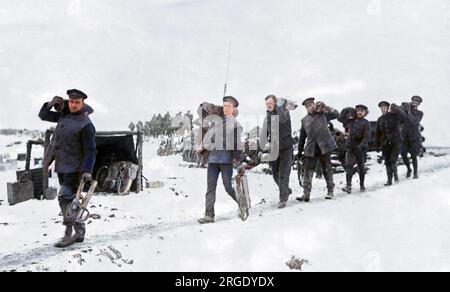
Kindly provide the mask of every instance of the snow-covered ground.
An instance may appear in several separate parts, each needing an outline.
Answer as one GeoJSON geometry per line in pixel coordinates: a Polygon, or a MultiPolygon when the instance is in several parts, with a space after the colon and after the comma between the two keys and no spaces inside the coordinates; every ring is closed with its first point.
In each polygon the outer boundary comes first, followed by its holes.
{"type": "MultiPolygon", "coordinates": [[[[446,155],[438,157],[429,154],[421,160],[421,180],[402,180],[402,182],[390,188],[384,188],[385,177],[383,167],[372,160],[367,180],[368,192],[345,195],[340,190],[344,182],[344,175],[336,175],[337,197],[335,201],[324,201],[325,185],[323,180],[315,180],[312,202],[307,205],[293,200],[301,191],[296,180],[296,172],[290,176],[294,195],[285,210],[277,210],[277,190],[270,176],[252,172],[248,174],[253,206],[249,220],[243,223],[237,216],[237,209],[220,184],[216,207],[217,223],[204,227],[195,221],[203,214],[206,185],[206,169],[190,168],[179,156],[156,157],[158,143],[154,141],[145,145],[145,176],[151,181],[162,181],[164,186],[123,197],[111,196],[95,196],[91,202],[91,212],[97,216],[88,222],[88,237],[84,243],[65,250],[54,249],[53,244],[63,233],[57,201],[30,201],[11,207],[6,203],[6,182],[15,180],[14,170],[0,173],[0,260],[0,270],[33,271],[290,271],[286,264],[292,256],[309,261],[302,268],[307,271],[450,271],[450,211],[450,149],[433,149],[428,151],[446,155]]],[[[401,177],[406,172],[401,166],[401,177]]]]}

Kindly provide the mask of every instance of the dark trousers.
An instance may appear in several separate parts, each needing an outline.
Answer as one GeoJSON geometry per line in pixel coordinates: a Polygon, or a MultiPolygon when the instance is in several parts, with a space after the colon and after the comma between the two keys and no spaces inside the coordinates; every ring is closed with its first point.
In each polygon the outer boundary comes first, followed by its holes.
{"type": "Polygon", "coordinates": [[[80,183],[81,173],[59,173],[58,177],[61,188],[58,197],[59,204],[64,218],[63,224],[68,227],[74,227],[75,231],[79,233],[85,234],[85,223],[76,223],[66,218],[66,213],[72,202],[76,198],[76,194],[80,183]]]}
{"type": "Polygon", "coordinates": [[[306,157],[306,167],[304,181],[303,185],[304,191],[305,196],[309,197],[311,193],[313,176],[317,166],[317,163],[320,163],[327,184],[327,188],[329,192],[334,192],[334,188],[335,186],[333,178],[333,174],[331,160],[331,153],[321,154],[320,149],[316,149],[314,157],[306,157]]]}
{"type": "Polygon", "coordinates": [[[280,197],[280,201],[284,202],[288,201],[289,196],[291,193],[289,186],[289,182],[293,161],[293,148],[292,147],[282,150],[280,150],[278,159],[274,161],[270,162],[270,165],[275,183],[278,185],[280,193],[279,192],[280,197]]]}
{"type": "Polygon", "coordinates": [[[383,145],[382,151],[385,162],[387,173],[388,178],[388,182],[392,183],[392,179],[398,180],[398,168],[397,166],[398,160],[400,153],[400,144],[396,143],[397,144],[388,144],[384,146],[383,145]]]}
{"type": "Polygon", "coordinates": [[[223,184],[227,193],[233,200],[237,202],[237,199],[235,191],[232,186],[233,164],[213,164],[208,164],[207,173],[207,181],[206,206],[206,210],[205,215],[214,218],[215,216],[215,212],[214,208],[216,200],[216,192],[219,175],[221,172],[223,184]]]}
{"type": "Polygon", "coordinates": [[[418,174],[418,158],[416,154],[414,153],[409,153],[411,154],[411,161],[408,155],[408,151],[403,149],[401,155],[404,163],[407,168],[408,172],[411,172],[411,162],[412,159],[413,170],[414,168],[414,174],[418,174]]]}
{"type": "Polygon", "coordinates": [[[351,186],[352,184],[352,179],[355,172],[354,170],[354,166],[357,165],[360,179],[360,186],[364,186],[365,180],[365,152],[353,151],[348,150],[346,153],[345,163],[346,173],[346,178],[347,186],[351,186]]]}

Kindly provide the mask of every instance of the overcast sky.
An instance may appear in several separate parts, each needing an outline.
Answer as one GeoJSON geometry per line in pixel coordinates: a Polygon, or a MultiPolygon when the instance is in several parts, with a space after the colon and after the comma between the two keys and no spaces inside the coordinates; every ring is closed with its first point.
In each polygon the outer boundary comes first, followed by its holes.
{"type": "MultiPolygon", "coordinates": [[[[23,127],[44,129],[49,126],[36,117],[42,103],[56,95],[64,95],[67,88],[80,88],[90,95],[88,101],[96,111],[92,118],[98,130],[126,129],[130,120],[149,120],[154,113],[193,110],[203,101],[220,103],[226,75],[228,43],[232,41],[232,51],[229,92],[241,101],[241,119],[257,121],[255,117],[264,113],[264,97],[269,94],[288,96],[299,101],[309,96],[314,96],[339,109],[359,103],[366,103],[371,109],[370,120],[379,116],[377,105],[382,98],[399,103],[418,93],[424,98],[425,124],[428,144],[450,146],[450,133],[446,133],[450,120],[450,21],[450,0],[194,0],[190,1],[174,0],[24,0],[18,1],[0,0],[0,127],[23,127]]],[[[293,116],[294,128],[299,128],[304,109],[298,109],[293,116]]]]}

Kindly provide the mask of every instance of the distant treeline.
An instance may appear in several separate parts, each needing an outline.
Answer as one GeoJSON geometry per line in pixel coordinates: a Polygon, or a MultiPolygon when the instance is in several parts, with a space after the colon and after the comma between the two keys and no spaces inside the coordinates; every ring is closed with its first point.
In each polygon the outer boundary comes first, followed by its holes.
{"type": "Polygon", "coordinates": [[[7,136],[29,136],[33,138],[34,139],[42,139],[44,136],[44,132],[42,131],[37,130],[19,129],[14,129],[11,128],[7,129],[0,129],[0,135],[7,136]]]}
{"type": "Polygon", "coordinates": [[[164,116],[162,114],[154,115],[150,121],[139,121],[130,123],[129,128],[132,131],[139,131],[143,132],[145,136],[149,137],[170,136],[180,129],[180,127],[173,127],[173,121],[179,121],[184,119],[192,124],[193,116],[189,110],[187,113],[178,112],[173,118],[168,111],[164,116]]]}

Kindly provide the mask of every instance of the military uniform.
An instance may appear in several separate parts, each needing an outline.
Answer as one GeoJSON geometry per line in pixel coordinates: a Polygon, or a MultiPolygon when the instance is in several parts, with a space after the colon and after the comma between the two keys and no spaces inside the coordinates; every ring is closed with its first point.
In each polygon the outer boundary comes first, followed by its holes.
{"type": "Polygon", "coordinates": [[[409,105],[406,110],[406,114],[407,116],[403,123],[403,127],[401,132],[403,140],[401,154],[406,167],[407,167],[407,177],[411,177],[411,164],[407,153],[410,153],[414,171],[414,178],[418,179],[418,156],[420,152],[422,145],[422,137],[420,131],[420,124],[423,118],[423,112],[414,107],[409,105]]]}
{"type": "MultiPolygon", "coordinates": [[[[55,172],[58,173],[58,177],[61,187],[58,196],[59,203],[64,219],[63,224],[67,227],[66,234],[72,231],[72,226],[77,236],[77,242],[83,242],[86,230],[84,224],[72,222],[65,216],[67,209],[75,198],[82,174],[87,173],[92,174],[96,155],[95,129],[89,117],[92,112],[91,108],[85,104],[85,105],[79,112],[71,113],[67,110],[56,112],[51,111],[52,107],[46,102],[41,109],[39,114],[40,120],[57,123],[53,136],[51,145],[51,149],[46,160],[50,162],[55,160],[55,172]]],[[[68,92],[70,98],[70,91],[68,92]]]]}
{"type": "Polygon", "coordinates": [[[283,204],[287,202],[292,191],[289,187],[289,182],[293,161],[293,144],[291,120],[289,112],[278,105],[273,112],[268,111],[262,127],[261,134],[269,138],[268,142],[272,142],[272,138],[278,141],[279,154],[276,160],[269,162],[275,182],[279,188],[280,203],[283,204]],[[272,133],[272,116],[278,116],[279,120],[279,129],[278,133],[272,133]]]}
{"type": "MultiPolygon", "coordinates": [[[[222,116],[222,120],[220,124],[216,124],[213,128],[208,131],[204,141],[204,148],[209,152],[207,172],[207,193],[206,191],[205,217],[198,220],[201,224],[214,222],[215,212],[216,192],[219,175],[222,174],[222,181],[225,189],[229,196],[237,203],[236,193],[232,185],[232,179],[234,163],[243,161],[243,146],[241,142],[241,137],[243,129],[235,117],[226,117],[222,116]],[[223,144],[221,144],[218,136],[222,134],[223,144]]],[[[237,108],[239,104],[233,97],[232,101],[237,108]]],[[[226,97],[223,101],[228,101],[230,97],[226,97]]]]}
{"type": "Polygon", "coordinates": [[[393,178],[398,182],[398,172],[397,163],[401,149],[402,142],[403,140],[400,131],[400,124],[406,117],[405,112],[399,107],[393,104],[391,107],[391,111],[379,118],[377,122],[376,135],[376,144],[377,148],[382,150],[384,160],[385,160],[388,181],[387,185],[392,185],[393,178]]]}
{"type": "Polygon", "coordinates": [[[326,106],[325,112],[321,113],[308,114],[302,121],[299,143],[299,156],[303,153],[306,158],[306,167],[303,185],[304,191],[304,196],[298,200],[309,202],[312,186],[312,180],[318,162],[321,164],[327,185],[328,193],[327,198],[331,199],[334,195],[334,184],[331,160],[331,154],[337,147],[335,140],[331,134],[328,125],[329,121],[339,118],[339,112],[332,108],[326,106]]]}
{"type": "Polygon", "coordinates": [[[369,121],[364,118],[360,119],[356,118],[352,119],[345,118],[344,121],[341,117],[340,120],[344,125],[348,133],[348,136],[346,144],[346,155],[345,159],[346,177],[347,187],[343,190],[351,193],[352,180],[354,173],[354,166],[357,165],[360,179],[360,187],[363,192],[365,189],[365,160],[371,133],[371,126],[369,121]]]}

